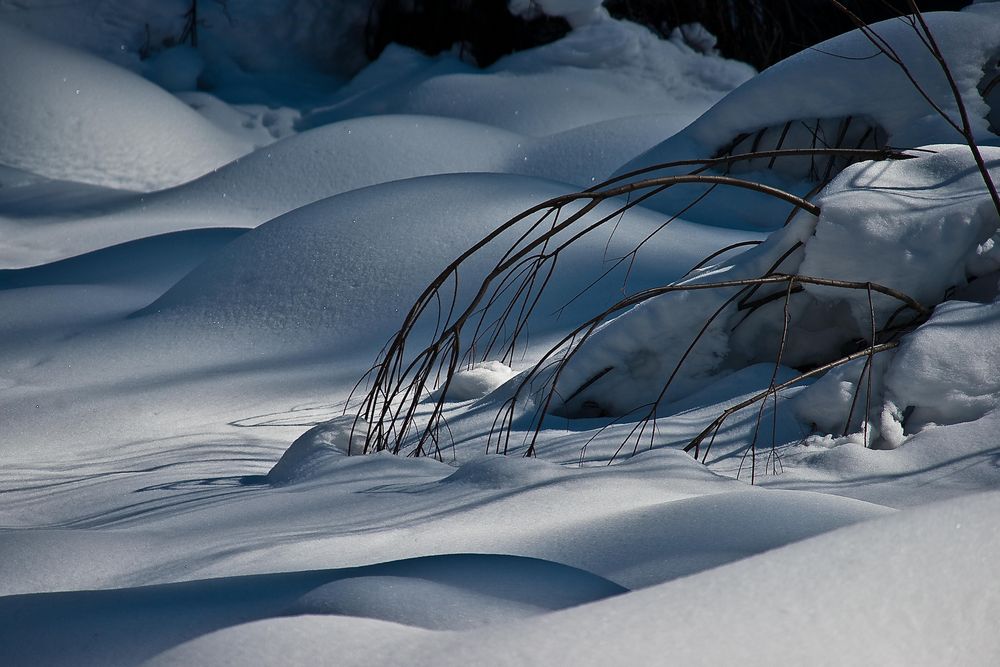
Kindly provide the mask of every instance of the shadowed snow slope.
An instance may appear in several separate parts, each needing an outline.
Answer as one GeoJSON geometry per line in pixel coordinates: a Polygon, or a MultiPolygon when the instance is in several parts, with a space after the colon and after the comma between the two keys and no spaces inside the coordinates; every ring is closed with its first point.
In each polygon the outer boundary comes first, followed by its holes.
{"type": "Polygon", "coordinates": [[[208,228],[183,231],[145,238],[44,265],[17,270],[0,270],[0,290],[35,286],[69,284],[125,284],[165,290],[212,253],[244,233],[244,229],[219,228],[215,229],[208,228]]]}
{"type": "MultiPolygon", "coordinates": [[[[765,492],[711,472],[681,452],[663,450],[644,454],[621,466],[574,469],[543,461],[484,457],[456,468],[428,459],[415,460],[389,456],[327,457],[291,484],[272,486],[257,478],[177,481],[179,475],[197,475],[197,465],[162,466],[142,476],[88,480],[93,502],[61,506],[77,494],[17,492],[18,506],[48,517],[75,517],[58,528],[0,531],[0,543],[7,558],[0,564],[0,594],[112,588],[244,574],[354,566],[413,556],[459,552],[504,553],[541,558],[581,568],[633,589],[697,572],[891,511],[881,506],[829,495],[800,492],[765,492]]],[[[164,451],[158,461],[170,460],[164,451]]]]}
{"type": "MultiPolygon", "coordinates": [[[[588,194],[545,217],[535,212],[469,256],[438,296],[473,315],[457,346],[491,347],[474,336],[475,315],[517,308],[518,279],[547,286],[528,319],[531,336],[511,351],[420,389],[445,400],[432,456],[356,455],[352,389],[422,291],[447,265],[518,213],[591,184],[657,142],[635,165],[782,140],[782,128],[812,117],[785,137],[799,143],[813,127],[899,143],[957,140],[896,72],[855,34],[821,47],[859,61],[807,51],[750,81],[672,140],[662,141],[753,72],[607,16],[594,0],[546,0],[540,5],[579,15],[567,37],[474,71],[453,52],[430,58],[394,45],[344,89],[317,92],[319,110],[267,109],[280,72],[295,71],[299,93],[318,82],[313,65],[283,58],[324,27],[305,20],[346,11],[342,31],[363,0],[232,0],[224,9],[255,20],[202,36],[200,56],[188,45],[147,61],[177,86],[214,82],[255,104],[237,110],[200,94],[186,97],[224,125],[249,120],[246,136],[284,137],[234,161],[246,147],[161,90],[115,67],[0,25],[0,267],[0,293],[0,661],[5,665],[440,665],[996,665],[998,654],[1000,514],[1000,356],[997,349],[1000,220],[983,195],[965,146],[933,146],[914,160],[845,166],[823,194],[820,218],[801,215],[765,239],[755,228],[782,224],[766,206],[729,192],[693,210],[706,225],[639,205],[617,216],[626,199],[598,204],[576,220],[588,194]],[[861,357],[811,384],[768,395],[765,389],[864,345],[871,325],[867,290],[846,295],[782,284],[761,290],[740,310],[735,289],[664,292],[594,331],[565,368],[529,388],[555,383],[561,404],[535,421],[536,396],[514,394],[519,378],[554,341],[627,295],[675,281],[694,283],[800,270],[824,276],[885,282],[937,306],[933,316],[874,363],[861,398],[861,357]],[[529,261],[559,256],[553,272],[533,282],[516,249],[490,309],[469,301],[515,239],[571,225],[522,253],[529,261]],[[722,414],[728,417],[695,458],[680,450],[722,414]],[[265,25],[274,33],[260,44],[226,43],[265,25]],[[512,405],[509,438],[497,436],[497,411],[512,405]],[[862,417],[870,434],[892,451],[858,445],[862,417]],[[669,392],[654,406],[666,376],[683,363],[669,392]]],[[[88,1],[23,10],[30,26],[52,17],[49,36],[79,28],[74,44],[136,47],[124,24],[148,8],[155,31],[189,0],[88,1]],[[70,25],[90,5],[93,18],[70,25]]],[[[986,57],[1000,53],[999,11],[929,16],[964,92],[974,96],[986,57]]],[[[952,109],[940,72],[911,36],[903,48],[933,96],[952,109]]],[[[804,192],[818,183],[804,161],[759,176],[804,192]]],[[[438,313],[432,305],[410,330],[403,367],[431,340],[438,313]]],[[[976,135],[991,142],[982,100],[969,99],[976,135]]],[[[436,403],[420,399],[413,408],[418,431],[436,403]]],[[[899,21],[877,27],[889,35],[910,35],[899,21]]],[[[2,16],[17,16],[21,4],[0,2],[2,16]]]]}
{"type": "Polygon", "coordinates": [[[75,665],[132,665],[191,638],[225,627],[262,618],[316,614],[377,618],[432,629],[464,629],[517,617],[527,617],[624,593],[626,589],[596,575],[552,562],[513,556],[463,554],[426,557],[355,568],[227,578],[134,589],[78,592],[0,598],[0,614],[9,619],[0,630],[0,643],[7,647],[5,664],[61,664],[71,656],[75,665]],[[111,632],[119,638],[107,642],[111,632]]]}
{"type": "Polygon", "coordinates": [[[0,23],[0,100],[0,164],[52,178],[132,190],[157,190],[191,180],[248,152],[252,148],[217,128],[174,97],[140,77],[94,57],[32,36],[0,23]]]}
{"type": "MultiPolygon", "coordinates": [[[[201,414],[220,424],[285,408],[287,401],[304,402],[342,392],[330,384],[335,376],[349,387],[400,323],[411,302],[455,255],[515,213],[565,190],[559,185],[524,177],[484,174],[435,176],[389,183],[336,196],[297,210],[245,234],[213,253],[156,301],[146,288],[124,300],[108,287],[65,285],[64,266],[57,264],[16,274],[24,288],[0,291],[3,309],[40,318],[8,333],[0,343],[1,382],[17,389],[3,394],[0,446],[12,456],[28,455],[27,442],[46,450],[82,451],[166,431],[201,414]],[[306,383],[293,388],[277,376],[293,377],[303,371],[324,388],[306,383]],[[100,317],[82,313],[84,289],[100,317]],[[74,399],[83,388],[102,408],[74,399]],[[131,400],[116,407],[113,398],[126,387],[131,400]],[[56,400],[64,409],[40,412],[36,405],[51,405],[56,400]],[[130,305],[141,313],[124,318],[130,305]]],[[[608,266],[603,261],[607,235],[581,242],[561,259],[549,299],[539,307],[532,334],[538,342],[620,297],[624,265],[558,317],[554,312],[608,266]]],[[[676,221],[655,237],[639,255],[627,284],[630,290],[678,277],[711,251],[746,237],[676,221]]],[[[620,223],[607,257],[620,255],[663,222],[662,217],[634,208],[620,223]]],[[[167,253],[167,244],[146,240],[97,254],[110,273],[147,262],[150,248],[167,253]]],[[[461,290],[466,294],[496,254],[486,253],[462,272],[461,290]]],[[[283,447],[304,429],[288,432],[283,447]]],[[[83,277],[97,267],[74,268],[83,277]]],[[[244,430],[229,434],[244,439],[244,430]]]]}

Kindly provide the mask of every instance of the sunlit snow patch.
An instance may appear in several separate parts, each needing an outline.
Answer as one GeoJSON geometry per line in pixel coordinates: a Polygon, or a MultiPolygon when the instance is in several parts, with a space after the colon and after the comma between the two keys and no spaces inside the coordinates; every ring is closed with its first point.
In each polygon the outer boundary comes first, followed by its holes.
{"type": "MultiPolygon", "coordinates": [[[[499,361],[494,360],[481,363],[474,366],[456,372],[449,381],[445,397],[447,401],[459,402],[482,398],[518,374],[513,369],[499,361]]],[[[432,393],[432,398],[437,397],[444,388],[440,387],[432,393]]]]}
{"type": "MultiPolygon", "coordinates": [[[[739,87],[682,131],[619,168],[619,173],[676,160],[694,159],[759,150],[807,148],[911,148],[933,143],[954,143],[962,140],[954,127],[927,103],[904,72],[879,52],[859,31],[852,31],[805,50],[773,66],[739,87]]],[[[998,142],[986,118],[991,108],[980,92],[985,69],[989,70],[1000,47],[1000,13],[984,10],[975,13],[957,12],[928,13],[925,19],[949,62],[968,111],[973,135],[981,144],[998,142]]],[[[645,204],[670,214],[684,209],[684,218],[712,224],[772,229],[784,224],[789,212],[788,205],[752,192],[729,189],[715,192],[691,208],[685,208],[706,190],[704,186],[671,187],[645,204]]],[[[959,118],[953,93],[938,64],[913,29],[902,20],[888,20],[871,27],[894,48],[926,93],[950,118],[959,118]]],[[[742,177],[806,195],[857,158],[783,157],[757,160],[731,168],[742,177]]],[[[996,88],[986,97],[995,100],[996,88]]],[[[730,170],[720,166],[713,174],[730,170]]]]}

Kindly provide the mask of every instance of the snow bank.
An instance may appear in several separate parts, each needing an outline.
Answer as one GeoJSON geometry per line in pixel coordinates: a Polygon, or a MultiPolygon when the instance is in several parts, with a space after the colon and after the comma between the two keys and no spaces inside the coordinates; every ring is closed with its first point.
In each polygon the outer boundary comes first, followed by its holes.
{"type": "MultiPolygon", "coordinates": [[[[466,401],[481,398],[498,388],[517,374],[512,368],[496,360],[477,364],[471,368],[462,369],[455,373],[450,380],[446,396],[446,401],[466,401]]],[[[440,393],[440,388],[433,393],[440,393]]]]}
{"type": "Polygon", "coordinates": [[[454,484],[467,485],[487,489],[524,489],[537,484],[552,482],[565,476],[564,469],[554,464],[541,461],[535,462],[528,458],[499,455],[488,455],[465,462],[452,474],[442,480],[440,484],[454,484]]]}
{"type": "Polygon", "coordinates": [[[996,342],[1000,327],[1000,303],[978,304],[958,302],[948,302],[938,307],[931,319],[906,338],[885,375],[885,400],[899,423],[905,421],[906,432],[911,433],[933,424],[951,424],[978,419],[1000,405],[1000,354],[996,342]]]}
{"type": "MultiPolygon", "coordinates": [[[[329,2],[322,0],[260,0],[253,2],[232,0],[226,3],[202,2],[198,4],[198,44],[197,55],[200,83],[236,102],[247,101],[286,104],[327,98],[329,91],[366,65],[364,28],[368,15],[368,3],[352,0],[329,2]]],[[[187,43],[176,44],[184,32],[190,0],[83,0],[72,3],[21,3],[0,5],[0,20],[15,24],[45,38],[91,53],[141,75],[158,76],[156,61],[162,57],[169,61],[179,57],[174,51],[194,51],[187,43]]],[[[169,77],[190,69],[190,63],[180,62],[166,68],[169,77]]]]}
{"type": "Polygon", "coordinates": [[[306,479],[322,474],[326,458],[361,453],[365,447],[360,435],[366,431],[367,423],[363,420],[352,417],[337,417],[314,427],[295,440],[268,473],[267,479],[269,483],[278,485],[298,480],[306,479]]]}
{"type": "Polygon", "coordinates": [[[333,614],[372,618],[437,630],[461,630],[578,605],[624,593],[626,589],[592,573],[547,561],[513,556],[474,554],[463,554],[421,558],[358,569],[357,573],[317,588],[300,598],[287,609],[288,614],[333,614]]]}
{"type": "MultiPolygon", "coordinates": [[[[130,198],[117,191],[87,190],[56,181],[0,190],[0,224],[6,243],[0,250],[0,263],[23,266],[63,258],[150,235],[204,227],[252,227],[319,199],[383,182],[439,173],[488,172],[523,174],[585,186],[605,177],[623,156],[635,154],[677,128],[678,118],[669,114],[642,119],[641,128],[633,127],[631,119],[618,119],[536,139],[473,122],[423,116],[381,116],[352,119],[289,136],[177,188],[130,198]]],[[[246,131],[248,140],[265,142],[267,112],[217,107],[202,94],[185,95],[192,103],[206,104],[227,117],[219,122],[230,125],[243,117],[254,126],[246,131]]],[[[12,184],[24,182],[19,172],[9,173],[12,184]]],[[[271,118],[278,124],[283,115],[271,118]]]]}
{"type": "Polygon", "coordinates": [[[319,199],[367,186],[429,174],[483,172],[520,174],[564,182],[583,187],[605,178],[615,166],[615,156],[640,150],[656,133],[669,134],[679,125],[675,116],[661,115],[642,120],[641,131],[631,126],[635,119],[616,119],[536,139],[480,123],[445,117],[391,114],[350,119],[318,127],[273,143],[163,197],[168,201],[146,199],[150,204],[175,206],[190,203],[206,208],[242,209],[255,224],[319,199]]]}
{"type": "MultiPolygon", "coordinates": [[[[626,415],[642,406],[649,407],[657,399],[668,378],[674,375],[674,380],[662,397],[663,408],[706,385],[720,373],[730,351],[730,329],[740,316],[734,299],[739,287],[669,292],[645,301],[600,326],[563,366],[556,388],[559,399],[555,413],[570,416],[626,415]]],[[[699,270],[678,284],[683,286],[757,277],[764,274],[776,261],[812,232],[812,223],[804,217],[801,222],[774,233],[762,244],[740,255],[732,262],[699,270]]],[[[761,361],[769,354],[758,349],[761,361]]]]}
{"type": "Polygon", "coordinates": [[[506,172],[524,160],[514,156],[520,147],[520,135],[473,123],[444,118],[413,116],[374,116],[331,124],[288,137],[238,160],[185,186],[145,201],[156,207],[186,207],[199,216],[197,209],[217,209],[219,215],[242,215],[251,227],[322,198],[381,183],[437,173],[506,172]]]}
{"type": "Polygon", "coordinates": [[[231,105],[206,92],[193,90],[176,94],[177,98],[183,101],[205,118],[220,128],[234,135],[241,140],[248,141],[258,148],[272,144],[276,140],[296,134],[295,124],[302,115],[298,110],[287,107],[274,108],[263,104],[247,104],[231,105]]]}
{"type": "Polygon", "coordinates": [[[94,57],[37,38],[0,23],[0,97],[5,100],[0,110],[0,164],[52,178],[132,190],[157,190],[191,180],[248,152],[252,147],[217,129],[181,102],[141,78],[94,57]]]}
{"type": "MultiPolygon", "coordinates": [[[[674,160],[708,158],[724,151],[739,137],[748,137],[736,152],[761,149],[834,145],[845,120],[871,127],[870,133],[842,143],[849,148],[871,141],[872,133],[884,133],[884,144],[899,148],[961,142],[961,136],[927,104],[899,68],[882,55],[856,30],[805,50],[773,66],[735,90],[681,132],[621,167],[619,173],[674,160]]],[[[1000,14],[943,12],[924,15],[950,65],[969,112],[974,136],[982,143],[997,143],[986,117],[991,110],[978,91],[985,65],[1000,52],[1000,14]]],[[[728,189],[723,197],[716,194],[684,213],[688,219],[714,224],[772,228],[784,223],[789,207],[759,195],[728,189]]],[[[953,95],[939,67],[912,30],[901,20],[888,20],[872,27],[895,48],[929,96],[953,119],[959,118],[953,95]]],[[[816,184],[802,178],[802,159],[777,161],[771,170],[760,164],[739,176],[803,194],[816,184]]],[[[674,212],[691,203],[704,187],[674,188],[652,199],[647,205],[665,212],[674,212]]],[[[819,160],[818,170],[821,176],[827,161],[819,160]]]]}
{"type": "MultiPolygon", "coordinates": [[[[818,277],[879,283],[901,291],[928,306],[938,304],[953,292],[988,303],[997,298],[1000,263],[997,247],[1000,220],[966,146],[932,146],[934,153],[903,162],[858,164],[845,170],[818,198],[822,211],[814,236],[806,242],[799,273],[818,277]]],[[[854,414],[868,420],[883,446],[899,446],[904,436],[931,422],[952,423],[977,418],[996,405],[997,384],[991,380],[997,362],[992,359],[990,340],[997,332],[992,305],[967,303],[940,305],[931,320],[903,339],[902,349],[887,366],[881,362],[873,379],[872,414],[865,417],[861,401],[854,414]]],[[[851,403],[843,399],[853,395],[861,365],[836,371],[837,380],[823,380],[800,397],[803,417],[827,432],[836,433],[845,426],[851,403]],[[829,394],[833,382],[840,383],[840,400],[829,394]]],[[[866,291],[852,292],[808,285],[805,292],[818,301],[847,303],[854,330],[863,335],[872,318],[866,291]]],[[[883,295],[873,296],[875,324],[881,329],[898,307],[898,301],[883,295]]],[[[994,175],[1000,175],[1000,150],[984,146],[983,153],[994,175]]],[[[867,402],[865,387],[859,400],[867,402]]]]}
{"type": "Polygon", "coordinates": [[[565,18],[574,28],[591,22],[606,14],[600,10],[603,0],[508,0],[507,5],[510,13],[529,19],[536,17],[539,12],[549,16],[565,18]]]}
{"type": "Polygon", "coordinates": [[[122,284],[132,286],[147,285],[164,290],[181,278],[210,255],[246,231],[242,229],[218,228],[185,231],[145,238],[59,261],[19,270],[0,270],[0,290],[39,285],[82,284],[95,284],[99,285],[122,284]]]}
{"type": "Polygon", "coordinates": [[[7,647],[6,664],[75,664],[79,665],[136,664],[180,643],[214,630],[265,618],[318,614],[345,614],[396,621],[419,627],[458,630],[510,618],[512,614],[528,617],[624,593],[626,589],[598,576],[560,564],[523,557],[486,554],[453,554],[387,562],[365,567],[282,573],[247,577],[231,577],[133,589],[74,592],[0,598],[0,610],[10,621],[0,628],[0,639],[7,647]]]}

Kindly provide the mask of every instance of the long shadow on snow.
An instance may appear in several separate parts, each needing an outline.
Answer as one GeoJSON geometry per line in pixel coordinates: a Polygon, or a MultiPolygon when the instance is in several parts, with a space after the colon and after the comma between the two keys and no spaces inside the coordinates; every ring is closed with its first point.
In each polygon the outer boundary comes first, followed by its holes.
{"type": "Polygon", "coordinates": [[[219,629],[266,618],[312,613],[363,615],[439,629],[462,628],[482,623],[482,619],[513,608],[529,614],[561,609],[624,593],[627,589],[589,572],[539,559],[499,555],[455,554],[408,559],[362,567],[234,577],[125,589],[17,595],[0,598],[0,645],[5,646],[5,665],[74,664],[136,664],[185,641],[219,629]],[[403,617],[392,600],[395,585],[417,597],[400,601],[403,617]],[[317,591],[321,586],[350,579],[359,585],[317,591]],[[367,609],[357,607],[357,592],[377,601],[367,609]],[[429,593],[431,598],[421,598],[420,591],[429,593]],[[475,601],[468,607],[469,595],[475,601]]]}

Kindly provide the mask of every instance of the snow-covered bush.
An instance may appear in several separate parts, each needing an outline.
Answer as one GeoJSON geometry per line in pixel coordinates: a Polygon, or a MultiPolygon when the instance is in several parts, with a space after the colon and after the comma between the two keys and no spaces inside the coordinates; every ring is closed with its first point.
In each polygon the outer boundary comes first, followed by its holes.
{"type": "MultiPolygon", "coordinates": [[[[676,443],[705,458],[726,419],[743,408],[760,409],[749,450],[756,451],[764,403],[797,384],[822,377],[795,399],[795,414],[814,429],[837,436],[856,432],[866,446],[895,447],[925,425],[974,418],[995,406],[992,378],[1000,374],[1000,364],[986,354],[959,369],[934,362],[935,351],[969,326],[981,345],[994,318],[991,305],[947,305],[932,315],[935,307],[958,293],[990,304],[998,294],[1000,216],[992,181],[1000,174],[1000,149],[981,144],[998,143],[989,128],[986,78],[1000,48],[1000,14],[990,8],[971,13],[930,15],[863,28],[789,60],[741,87],[684,131],[621,169],[619,176],[586,191],[549,200],[514,217],[457,259],[423,293],[371,371],[371,387],[359,409],[367,435],[365,450],[438,454],[446,397],[464,365],[494,357],[511,364],[525,338],[532,314],[565,249],[587,235],[614,233],[637,205],[662,210],[665,226],[699,206],[701,222],[732,225],[737,214],[750,226],[775,229],[765,240],[722,249],[694,267],[682,280],[628,295],[612,307],[584,321],[499,392],[491,447],[507,453],[514,429],[530,434],[518,449],[530,456],[546,415],[634,421],[635,449],[658,415],[701,389],[762,362],[773,366],[770,382],[763,390],[729,406],[691,441],[676,443]],[[507,244],[469,302],[456,302],[460,270],[470,257],[493,251],[501,236],[507,244]],[[413,356],[413,333],[424,318],[438,318],[433,339],[413,356]],[[826,78],[820,92],[802,87],[820,70],[826,78]]],[[[642,252],[641,242],[631,252],[598,265],[595,283],[642,252]]]]}

